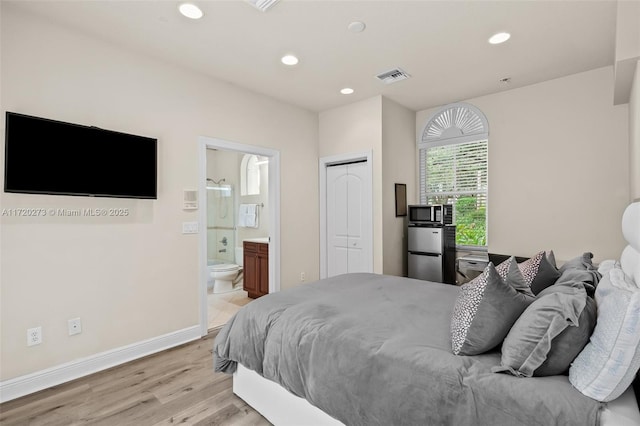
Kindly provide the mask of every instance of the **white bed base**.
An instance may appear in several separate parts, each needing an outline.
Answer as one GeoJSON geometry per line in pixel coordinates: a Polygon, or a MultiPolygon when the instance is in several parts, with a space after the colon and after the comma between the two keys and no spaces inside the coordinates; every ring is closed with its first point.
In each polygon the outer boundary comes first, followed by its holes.
{"type": "Polygon", "coordinates": [[[238,363],[237,370],[233,375],[233,392],[262,415],[273,424],[277,426],[345,426],[344,424],[312,405],[306,400],[294,395],[276,383],[264,378],[255,372],[238,363]]]}
{"type": "Polygon", "coordinates": [[[601,419],[601,426],[636,426],[640,425],[640,413],[633,387],[631,385],[622,395],[612,402],[609,402],[602,412],[601,419]]]}
{"type": "MultiPolygon", "coordinates": [[[[239,364],[237,370],[233,376],[233,392],[267,419],[276,426],[344,426],[344,424],[312,405],[304,399],[292,394],[276,383],[264,378],[255,372],[239,364]]],[[[606,405],[602,412],[600,426],[640,426],[640,414],[633,389],[630,387],[622,396],[606,405]]]]}

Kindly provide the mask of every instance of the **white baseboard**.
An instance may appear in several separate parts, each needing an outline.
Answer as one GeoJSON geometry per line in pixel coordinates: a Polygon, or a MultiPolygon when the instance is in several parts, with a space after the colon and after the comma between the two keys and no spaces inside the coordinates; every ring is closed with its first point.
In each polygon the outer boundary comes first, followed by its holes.
{"type": "Polygon", "coordinates": [[[142,357],[168,349],[201,338],[200,324],[170,333],[97,354],[26,375],[0,382],[0,402],[5,402],[41,390],[104,370],[142,357]]]}

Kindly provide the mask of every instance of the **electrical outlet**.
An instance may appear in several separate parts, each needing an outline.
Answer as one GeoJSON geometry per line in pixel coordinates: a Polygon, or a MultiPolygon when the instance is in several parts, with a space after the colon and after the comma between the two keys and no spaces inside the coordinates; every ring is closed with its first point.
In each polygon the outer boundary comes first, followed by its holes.
{"type": "Polygon", "coordinates": [[[43,327],[39,326],[38,327],[30,328],[27,331],[27,346],[31,346],[41,344],[42,342],[42,328],[43,327]]]}
{"type": "Polygon", "coordinates": [[[306,277],[305,272],[301,272],[300,275],[300,281],[303,282],[305,281],[306,277]]]}
{"type": "Polygon", "coordinates": [[[77,334],[80,334],[82,331],[81,323],[81,319],[79,318],[75,318],[73,319],[69,319],[68,322],[68,334],[69,336],[77,334]]]}

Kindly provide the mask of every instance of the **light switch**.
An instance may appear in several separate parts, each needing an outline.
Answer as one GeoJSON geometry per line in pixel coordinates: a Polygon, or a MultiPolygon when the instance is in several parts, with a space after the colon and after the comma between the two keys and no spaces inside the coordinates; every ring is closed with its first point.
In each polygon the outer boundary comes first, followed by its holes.
{"type": "Polygon", "coordinates": [[[198,222],[183,222],[182,227],[182,233],[185,234],[197,234],[198,232],[198,222]]]}

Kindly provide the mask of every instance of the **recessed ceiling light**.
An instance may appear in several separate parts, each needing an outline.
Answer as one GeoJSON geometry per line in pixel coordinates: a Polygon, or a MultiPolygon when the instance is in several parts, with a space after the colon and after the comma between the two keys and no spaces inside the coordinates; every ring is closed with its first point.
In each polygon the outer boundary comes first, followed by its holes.
{"type": "Polygon", "coordinates": [[[287,55],[286,55],[281,58],[281,62],[286,65],[292,66],[298,64],[299,61],[297,57],[293,55],[289,54],[287,55]]]}
{"type": "Polygon", "coordinates": [[[510,34],[505,32],[501,32],[495,34],[488,39],[490,40],[488,40],[490,44],[499,44],[505,42],[510,38],[510,34]]]}
{"type": "Polygon", "coordinates": [[[183,3],[179,5],[179,9],[180,13],[187,17],[191,19],[198,19],[202,18],[204,14],[200,8],[194,4],[190,3],[183,3]]]}
{"type": "Polygon", "coordinates": [[[366,23],[359,21],[353,21],[355,22],[351,22],[348,26],[348,30],[352,32],[357,33],[364,31],[366,27],[366,23]]]}
{"type": "Polygon", "coordinates": [[[350,88],[344,88],[340,90],[340,94],[341,93],[345,95],[348,95],[354,93],[354,89],[350,88]]]}

